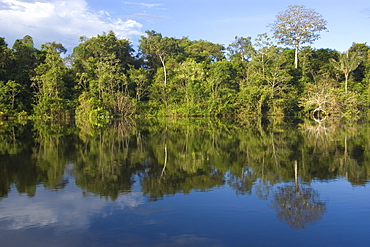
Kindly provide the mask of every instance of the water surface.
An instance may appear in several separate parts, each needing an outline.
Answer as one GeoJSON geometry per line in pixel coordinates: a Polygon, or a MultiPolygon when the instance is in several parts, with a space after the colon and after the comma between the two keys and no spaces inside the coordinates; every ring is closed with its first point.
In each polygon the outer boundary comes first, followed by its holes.
{"type": "Polygon", "coordinates": [[[196,119],[177,121],[163,120],[125,121],[115,122],[107,126],[96,127],[83,123],[19,123],[5,122],[0,127],[0,232],[1,246],[367,246],[370,239],[369,142],[369,128],[367,123],[341,123],[337,121],[317,123],[307,120],[282,121],[278,120],[259,121],[255,120],[241,124],[233,124],[211,119],[196,119]]]}

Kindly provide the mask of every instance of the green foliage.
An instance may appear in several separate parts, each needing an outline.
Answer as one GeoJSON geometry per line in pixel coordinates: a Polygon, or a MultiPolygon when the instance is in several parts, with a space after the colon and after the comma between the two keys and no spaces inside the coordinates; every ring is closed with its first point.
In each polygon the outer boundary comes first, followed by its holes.
{"type": "Polygon", "coordinates": [[[15,111],[17,96],[21,91],[21,85],[15,81],[9,80],[9,81],[5,83],[2,81],[0,81],[0,109],[2,109],[0,113],[0,115],[11,115],[15,113],[15,111]]]}
{"type": "Polygon", "coordinates": [[[147,100],[149,92],[150,80],[150,75],[149,71],[141,67],[137,69],[133,68],[132,66],[128,72],[129,81],[135,92],[135,97],[136,101],[140,102],[141,101],[147,100]]]}
{"type": "Polygon", "coordinates": [[[14,43],[13,48],[14,52],[12,61],[13,61],[12,69],[8,72],[10,75],[10,79],[13,80],[21,85],[22,89],[17,98],[19,99],[15,103],[15,108],[20,111],[24,110],[28,112],[31,112],[33,100],[33,95],[34,93],[31,86],[32,82],[31,78],[35,77],[35,69],[45,58],[41,51],[37,50],[34,46],[33,40],[31,36],[27,35],[22,39],[17,39],[14,43]]]}
{"type": "Polygon", "coordinates": [[[39,51],[34,47],[32,37],[28,36],[15,41],[12,49],[7,48],[4,37],[0,39],[1,60],[0,65],[0,103],[2,116],[6,118],[21,113],[25,115],[34,113],[37,118],[44,117],[59,119],[75,114],[79,120],[100,125],[112,118],[163,116],[179,117],[188,116],[207,116],[247,118],[252,115],[257,116],[288,116],[321,111],[336,115],[357,116],[362,112],[368,112],[370,104],[369,95],[370,62],[369,47],[365,44],[353,44],[346,53],[342,54],[334,50],[326,49],[316,49],[300,46],[312,42],[319,38],[319,31],[325,30],[325,21],[317,13],[302,6],[289,6],[287,11],[280,14],[273,27],[281,43],[292,46],[297,49],[288,49],[277,46],[266,33],[258,35],[253,42],[251,37],[237,37],[228,47],[203,40],[191,40],[185,37],[179,39],[164,36],[156,31],[146,31],[139,41],[139,51],[136,55],[130,43],[127,39],[120,39],[111,31],[91,38],[81,37],[81,42],[68,57],[62,59],[60,54],[67,51],[61,44],[54,42],[46,42],[39,51]],[[319,102],[319,98],[330,97],[332,102],[330,107],[319,102]],[[297,31],[289,34],[284,28],[289,28],[297,31]],[[300,59],[300,67],[294,66],[294,61],[300,59]],[[318,21],[319,26],[311,26],[318,21]],[[342,85],[347,95],[343,95],[342,85]],[[301,50],[298,55],[297,45],[301,50]]]}
{"type": "Polygon", "coordinates": [[[252,37],[243,38],[245,37],[241,37],[235,36],[235,41],[228,46],[229,55],[232,61],[233,60],[239,60],[243,62],[245,61],[249,61],[254,53],[254,49],[252,45],[251,38],[252,37]]]}
{"type": "Polygon", "coordinates": [[[146,31],[147,36],[142,36],[140,42],[140,51],[144,54],[145,58],[148,62],[147,63],[148,67],[155,70],[159,68],[159,61],[163,69],[164,78],[163,82],[166,87],[167,82],[167,78],[166,59],[177,52],[179,48],[177,42],[174,38],[164,37],[159,33],[153,31],[146,31]]]}
{"type": "Polygon", "coordinates": [[[13,61],[13,51],[7,47],[7,43],[5,42],[5,38],[1,37],[0,38],[0,81],[6,81],[10,79],[10,73],[13,61]]]}
{"type": "Polygon", "coordinates": [[[205,88],[204,83],[205,73],[203,65],[190,58],[187,59],[187,60],[181,63],[176,67],[174,69],[174,75],[168,88],[170,91],[169,97],[171,102],[171,106],[176,107],[171,109],[172,112],[175,112],[179,115],[191,116],[203,114],[202,107],[204,104],[204,94],[205,88]]]}
{"type": "Polygon", "coordinates": [[[225,49],[222,45],[218,44],[215,44],[208,41],[200,40],[195,41],[191,41],[186,38],[183,38],[183,39],[179,41],[181,46],[184,51],[186,57],[193,59],[198,63],[203,63],[203,62],[207,64],[214,62],[220,61],[220,60],[224,59],[224,49],[225,49]]]}
{"type": "Polygon", "coordinates": [[[214,116],[227,115],[231,115],[234,113],[236,104],[237,96],[239,90],[239,86],[237,84],[234,80],[236,72],[233,67],[231,63],[227,62],[226,59],[218,62],[214,63],[209,66],[207,81],[207,92],[209,92],[209,97],[208,104],[209,114],[214,116]]]}
{"type": "Polygon", "coordinates": [[[66,92],[65,83],[65,78],[67,70],[59,54],[66,51],[64,47],[60,44],[54,42],[52,43],[47,43],[43,45],[43,50],[46,54],[44,62],[38,66],[35,70],[36,75],[32,78],[33,83],[32,85],[36,88],[35,92],[36,103],[34,107],[34,111],[37,116],[56,118],[62,118],[66,116],[67,107],[65,97],[66,92]]]}
{"type": "Polygon", "coordinates": [[[348,81],[350,73],[356,69],[359,65],[361,62],[361,58],[357,52],[350,52],[349,50],[345,52],[341,54],[340,54],[338,62],[334,59],[329,60],[333,63],[333,64],[336,69],[344,73],[345,79],[345,92],[349,91],[348,90],[348,81]]]}
{"type": "Polygon", "coordinates": [[[256,46],[257,48],[254,55],[249,63],[248,76],[241,88],[239,95],[241,104],[241,111],[244,115],[253,112],[258,115],[262,114],[275,115],[283,115],[295,108],[294,107],[295,103],[292,96],[297,91],[289,85],[293,77],[290,75],[289,62],[289,56],[286,56],[285,50],[280,49],[272,44],[266,34],[260,34],[256,40],[256,46]],[[247,100],[248,104],[244,104],[247,100]]]}
{"type": "Polygon", "coordinates": [[[300,53],[300,66],[302,70],[302,75],[300,79],[299,79],[301,83],[313,83],[317,82],[319,76],[321,78],[325,77],[327,80],[338,79],[338,72],[334,69],[333,64],[329,61],[333,60],[337,60],[339,56],[339,52],[329,49],[313,49],[309,47],[303,47],[300,53]]]}
{"type": "Polygon", "coordinates": [[[76,116],[78,121],[86,122],[86,121],[96,125],[100,125],[102,121],[103,122],[107,122],[106,121],[107,118],[111,118],[112,116],[109,111],[105,108],[101,101],[97,100],[94,96],[86,92],[83,92],[79,97],[78,101],[80,102],[79,106],[76,109],[76,116]]]}
{"type": "Polygon", "coordinates": [[[243,119],[252,116],[256,116],[261,117],[267,110],[267,101],[266,94],[267,96],[266,88],[264,87],[259,86],[255,85],[257,86],[243,86],[238,96],[239,106],[238,117],[243,119]]]}
{"type": "Polygon", "coordinates": [[[338,99],[336,100],[341,103],[339,103],[339,107],[341,115],[346,118],[351,120],[358,119],[361,117],[361,103],[359,95],[353,92],[347,92],[339,91],[337,94],[338,99]]]}
{"type": "Polygon", "coordinates": [[[74,49],[74,61],[73,68],[78,79],[78,88],[81,93],[78,99],[79,106],[77,107],[76,114],[91,120],[95,118],[121,117],[133,114],[135,110],[134,102],[131,100],[127,76],[127,69],[132,68],[134,62],[131,54],[133,50],[128,40],[119,40],[112,31],[107,34],[99,35],[90,39],[82,39],[82,43],[74,49]]]}

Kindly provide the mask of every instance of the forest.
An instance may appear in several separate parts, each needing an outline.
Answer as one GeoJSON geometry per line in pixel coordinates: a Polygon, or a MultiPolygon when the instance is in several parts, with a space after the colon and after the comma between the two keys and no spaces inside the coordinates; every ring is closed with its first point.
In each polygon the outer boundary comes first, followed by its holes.
{"type": "Polygon", "coordinates": [[[128,39],[120,39],[112,30],[90,38],[82,36],[79,43],[68,56],[64,55],[67,51],[62,44],[55,42],[46,42],[38,50],[34,45],[33,38],[29,35],[16,40],[11,48],[7,45],[5,37],[0,38],[0,113],[3,118],[14,118],[25,117],[55,119],[68,119],[72,117],[95,124],[114,118],[165,116],[174,117],[200,116],[215,117],[233,117],[243,119],[253,116],[301,116],[308,115],[318,119],[327,116],[338,116],[350,119],[355,119],[368,112],[370,104],[370,47],[365,43],[354,43],[344,53],[331,49],[316,49],[309,46],[319,37],[319,32],[326,29],[325,22],[319,14],[312,12],[308,20],[298,15],[295,26],[302,29],[302,23],[311,25],[303,32],[295,31],[294,36],[290,36],[292,32],[284,30],[295,12],[303,14],[309,11],[301,6],[289,6],[288,10],[280,14],[272,27],[275,36],[271,37],[264,33],[254,37],[236,37],[232,43],[226,46],[203,40],[191,40],[187,37],[179,38],[167,37],[153,30],[147,32],[140,39],[136,51],[128,39]]]}

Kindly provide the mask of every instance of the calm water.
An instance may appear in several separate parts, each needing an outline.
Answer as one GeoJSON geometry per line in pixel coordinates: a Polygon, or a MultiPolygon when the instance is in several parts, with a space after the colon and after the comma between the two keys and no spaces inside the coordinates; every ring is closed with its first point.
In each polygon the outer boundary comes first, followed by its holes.
{"type": "Polygon", "coordinates": [[[116,122],[106,126],[94,127],[84,123],[1,123],[0,131],[0,246],[352,246],[370,246],[370,125],[366,123],[342,123],[337,120],[318,123],[307,120],[297,120],[286,122],[276,119],[235,124],[209,119],[198,119],[174,121],[158,120],[116,122]]]}

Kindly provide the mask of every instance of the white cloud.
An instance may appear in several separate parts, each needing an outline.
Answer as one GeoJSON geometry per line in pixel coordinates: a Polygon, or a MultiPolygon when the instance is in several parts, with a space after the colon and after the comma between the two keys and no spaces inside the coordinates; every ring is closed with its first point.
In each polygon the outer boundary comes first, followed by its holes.
{"type": "Polygon", "coordinates": [[[145,3],[129,2],[124,2],[124,4],[131,5],[138,5],[144,7],[151,8],[161,6],[161,4],[151,4],[145,3]]]}
{"type": "Polygon", "coordinates": [[[137,13],[133,14],[124,16],[128,18],[143,19],[149,20],[156,19],[165,19],[168,17],[162,16],[153,15],[146,13],[137,13]]]}
{"type": "Polygon", "coordinates": [[[45,42],[53,41],[60,42],[70,48],[77,44],[80,36],[85,36],[90,37],[113,30],[119,38],[131,38],[142,34],[141,30],[142,24],[133,20],[124,20],[112,17],[107,11],[103,10],[92,12],[85,0],[53,0],[49,1],[37,0],[30,1],[22,0],[2,0],[0,7],[0,22],[2,33],[5,37],[10,47],[16,38],[22,38],[27,34],[33,37],[36,44],[39,45],[45,42]]]}

